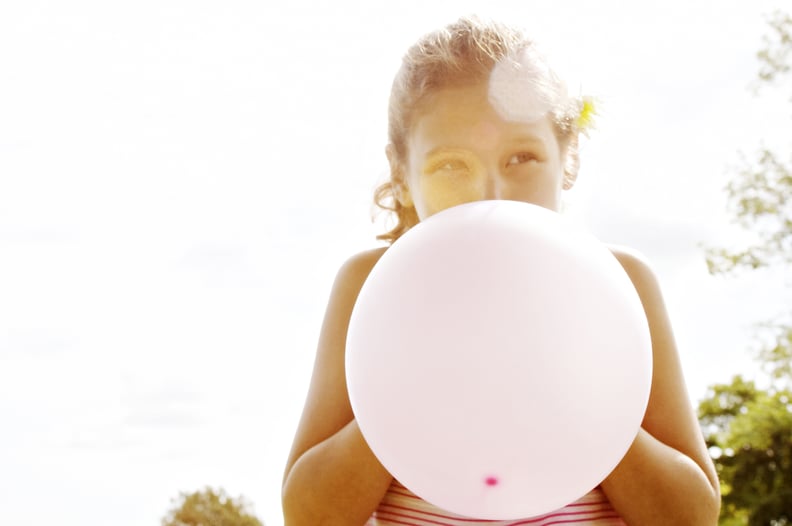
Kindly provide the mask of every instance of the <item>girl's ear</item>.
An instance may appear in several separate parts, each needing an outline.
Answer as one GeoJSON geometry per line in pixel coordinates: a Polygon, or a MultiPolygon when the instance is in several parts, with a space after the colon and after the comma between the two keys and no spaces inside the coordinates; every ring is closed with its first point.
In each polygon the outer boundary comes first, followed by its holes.
{"type": "Polygon", "coordinates": [[[569,140],[564,153],[564,163],[563,188],[565,190],[571,189],[574,185],[576,181],[579,169],[578,136],[576,132],[569,140]]]}
{"type": "Polygon", "coordinates": [[[398,159],[398,157],[392,144],[388,144],[385,150],[386,156],[388,160],[390,168],[390,180],[393,196],[402,207],[408,208],[413,206],[413,201],[408,187],[406,183],[402,164],[398,159]]]}

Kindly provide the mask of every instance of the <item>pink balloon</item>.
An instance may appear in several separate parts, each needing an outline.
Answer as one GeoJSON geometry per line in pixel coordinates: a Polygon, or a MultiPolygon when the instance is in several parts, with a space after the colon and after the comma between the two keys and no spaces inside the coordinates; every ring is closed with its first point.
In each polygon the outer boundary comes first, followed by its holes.
{"type": "Polygon", "coordinates": [[[346,367],[349,396],[359,427],[376,456],[397,480],[421,497],[444,510],[479,519],[511,520],[545,514],[577,500],[598,485],[621,460],[637,434],[648,400],[651,381],[652,355],[647,321],[635,289],[619,263],[602,243],[563,220],[558,214],[533,205],[508,201],[482,201],[449,208],[416,225],[386,251],[364,284],[352,314],[347,338],[346,367]]]}

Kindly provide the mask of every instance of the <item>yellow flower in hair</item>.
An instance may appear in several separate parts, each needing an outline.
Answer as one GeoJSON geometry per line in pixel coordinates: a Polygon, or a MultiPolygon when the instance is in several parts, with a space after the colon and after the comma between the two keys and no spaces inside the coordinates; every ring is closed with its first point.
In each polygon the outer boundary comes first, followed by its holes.
{"type": "Polygon", "coordinates": [[[580,112],[575,123],[578,129],[585,134],[589,129],[593,127],[594,117],[596,114],[596,109],[593,98],[589,97],[583,97],[580,106],[580,112]]]}

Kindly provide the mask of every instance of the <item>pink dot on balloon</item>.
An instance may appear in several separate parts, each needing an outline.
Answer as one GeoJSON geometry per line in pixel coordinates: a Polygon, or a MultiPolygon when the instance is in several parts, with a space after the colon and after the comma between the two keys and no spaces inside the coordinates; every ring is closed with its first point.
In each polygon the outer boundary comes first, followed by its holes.
{"type": "Polygon", "coordinates": [[[489,486],[494,486],[498,484],[499,480],[495,477],[490,476],[485,479],[485,483],[489,486]]]}

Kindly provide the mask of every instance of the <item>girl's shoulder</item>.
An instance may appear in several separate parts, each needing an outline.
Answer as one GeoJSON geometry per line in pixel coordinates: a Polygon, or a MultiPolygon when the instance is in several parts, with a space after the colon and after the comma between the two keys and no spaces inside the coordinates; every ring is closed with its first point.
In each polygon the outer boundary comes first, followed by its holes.
{"type": "Polygon", "coordinates": [[[372,267],[381,257],[389,247],[378,247],[359,252],[351,256],[345,261],[344,266],[357,267],[372,267]]]}
{"type": "Polygon", "coordinates": [[[337,327],[345,332],[347,322],[357,298],[358,294],[373,268],[388,247],[381,247],[357,253],[350,257],[342,264],[337,273],[334,280],[326,313],[337,327]]]}
{"type": "Polygon", "coordinates": [[[670,336],[670,326],[666,309],[664,297],[659,280],[648,259],[639,251],[629,247],[614,245],[607,245],[612,253],[619,262],[631,281],[640,299],[646,313],[649,324],[656,332],[667,332],[670,336]]]}
{"type": "Polygon", "coordinates": [[[368,276],[374,266],[388,248],[386,247],[379,247],[357,253],[348,258],[343,264],[339,270],[336,279],[336,284],[354,284],[361,285],[368,276]]]}
{"type": "Polygon", "coordinates": [[[636,249],[624,245],[610,244],[605,245],[623,266],[644,266],[648,267],[649,265],[648,261],[645,255],[636,249]]]}
{"type": "Polygon", "coordinates": [[[648,288],[655,289],[657,286],[657,278],[646,256],[639,251],[630,247],[619,245],[609,245],[607,247],[619,262],[632,281],[639,293],[648,288]]]}

